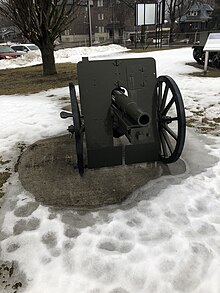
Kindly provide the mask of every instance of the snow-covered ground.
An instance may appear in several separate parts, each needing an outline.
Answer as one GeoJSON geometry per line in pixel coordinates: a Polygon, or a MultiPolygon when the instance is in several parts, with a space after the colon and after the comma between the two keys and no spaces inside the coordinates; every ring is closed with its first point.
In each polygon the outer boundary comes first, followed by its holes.
{"type": "MultiPolygon", "coordinates": [[[[204,161],[203,167],[196,172],[181,178],[176,182],[160,188],[160,181],[150,182],[133,196],[132,206],[106,208],[85,214],[72,210],[57,212],[47,207],[37,204],[31,194],[24,190],[19,181],[17,173],[13,173],[4,188],[6,193],[0,214],[1,236],[1,260],[18,262],[20,271],[25,272],[27,285],[25,293],[60,293],[64,292],[91,293],[175,293],[179,292],[212,293],[220,293],[220,140],[218,136],[201,135],[197,137],[193,132],[189,131],[184,159],[189,165],[198,158],[198,166],[200,166],[199,160],[204,161]],[[189,146],[195,141],[195,154],[189,146]],[[217,158],[208,162],[209,155],[213,155],[217,158]]],[[[154,57],[157,63],[157,75],[169,75],[175,79],[183,95],[187,117],[193,118],[202,123],[208,119],[210,123],[220,117],[220,87],[219,78],[191,77],[188,73],[197,70],[185,64],[193,61],[191,49],[188,48],[137,54],[129,53],[121,46],[105,46],[107,47],[79,48],[56,51],[56,62],[78,62],[84,55],[92,59],[154,57]]],[[[10,168],[17,160],[19,153],[19,147],[23,143],[28,145],[39,139],[64,133],[69,121],[59,119],[59,112],[64,103],[61,98],[68,95],[68,87],[26,96],[0,96],[0,157],[10,163],[0,166],[0,171],[10,168]]],[[[0,69],[31,65],[40,63],[40,56],[26,54],[23,58],[10,61],[0,61],[0,69]]],[[[213,133],[218,134],[219,124],[213,133]]]]}
{"type": "MultiPolygon", "coordinates": [[[[115,53],[123,52],[127,51],[127,49],[118,45],[109,45],[109,46],[87,47],[78,47],[74,48],[62,49],[55,51],[55,55],[56,63],[73,62],[77,62],[84,56],[96,57],[105,56],[111,55],[115,53]]],[[[22,67],[35,65],[43,63],[42,62],[40,51],[34,51],[24,55],[9,62],[8,60],[1,60],[0,65],[0,69],[22,67]]]]}

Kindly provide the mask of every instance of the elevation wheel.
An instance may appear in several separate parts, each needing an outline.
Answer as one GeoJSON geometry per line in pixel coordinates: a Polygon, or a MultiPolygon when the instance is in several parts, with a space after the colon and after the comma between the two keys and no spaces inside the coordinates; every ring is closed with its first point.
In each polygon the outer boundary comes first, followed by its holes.
{"type": "Polygon", "coordinates": [[[201,56],[201,60],[200,64],[203,65],[205,64],[205,52],[202,52],[201,56]]]}
{"type": "Polygon", "coordinates": [[[167,76],[160,76],[157,80],[157,98],[158,106],[157,110],[158,120],[158,128],[160,140],[160,157],[162,162],[167,163],[171,163],[177,161],[180,156],[182,152],[185,140],[186,124],[185,119],[185,115],[184,106],[181,94],[179,89],[176,83],[171,77],[167,76]]]}
{"type": "Polygon", "coordinates": [[[202,56],[201,51],[199,48],[194,48],[193,52],[193,56],[197,63],[200,64],[201,64],[201,54],[202,56]]]}
{"type": "Polygon", "coordinates": [[[215,67],[219,69],[220,69],[220,54],[215,54],[212,59],[212,63],[213,67],[215,67]]]}
{"type": "Polygon", "coordinates": [[[84,172],[84,168],[83,149],[83,137],[84,131],[80,116],[80,112],[79,107],[77,100],[76,94],[75,87],[73,83],[69,83],[69,88],[71,101],[72,113],[73,121],[74,125],[72,127],[72,131],[70,125],[69,131],[75,134],[76,153],[77,155],[77,165],[80,175],[82,176],[84,172]]]}

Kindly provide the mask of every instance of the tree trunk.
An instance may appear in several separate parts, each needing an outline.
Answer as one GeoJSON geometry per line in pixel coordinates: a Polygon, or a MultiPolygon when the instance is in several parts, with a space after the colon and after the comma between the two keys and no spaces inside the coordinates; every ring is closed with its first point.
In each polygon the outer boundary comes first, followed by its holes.
{"type": "Polygon", "coordinates": [[[47,43],[48,44],[43,44],[41,48],[40,47],[42,57],[43,65],[43,75],[52,75],[57,74],[55,62],[54,53],[54,48],[53,44],[49,44],[47,43]]]}
{"type": "Polygon", "coordinates": [[[143,48],[146,43],[146,25],[141,25],[141,35],[140,42],[142,46],[143,48]]]}
{"type": "Polygon", "coordinates": [[[208,27],[210,28],[208,29],[214,29],[215,31],[215,29],[219,30],[220,28],[220,0],[215,0],[215,4],[213,13],[212,14],[212,19],[209,23],[208,27]]]}
{"type": "Polygon", "coordinates": [[[169,43],[173,43],[174,41],[174,29],[175,23],[171,22],[170,27],[169,42],[169,43]]]}

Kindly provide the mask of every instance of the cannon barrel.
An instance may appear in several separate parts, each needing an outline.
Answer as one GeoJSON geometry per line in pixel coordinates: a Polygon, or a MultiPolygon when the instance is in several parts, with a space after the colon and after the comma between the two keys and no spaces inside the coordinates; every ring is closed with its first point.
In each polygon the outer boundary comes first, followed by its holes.
{"type": "Polygon", "coordinates": [[[112,97],[113,105],[114,105],[118,108],[124,113],[128,115],[130,117],[141,126],[146,126],[149,122],[149,117],[147,113],[142,111],[138,106],[136,102],[134,101],[128,96],[123,93],[123,90],[118,89],[114,89],[112,93],[112,97]]]}

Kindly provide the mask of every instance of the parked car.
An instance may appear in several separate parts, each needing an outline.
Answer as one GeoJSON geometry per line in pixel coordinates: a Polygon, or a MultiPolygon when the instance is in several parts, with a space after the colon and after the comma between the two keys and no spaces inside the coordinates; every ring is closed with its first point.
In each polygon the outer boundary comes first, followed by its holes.
{"type": "Polygon", "coordinates": [[[13,44],[15,45],[11,45],[10,47],[17,52],[22,54],[27,53],[30,51],[35,51],[40,49],[34,44],[13,44]]]}
{"type": "Polygon", "coordinates": [[[16,52],[11,48],[8,46],[0,46],[0,59],[9,59],[16,58],[20,56],[21,56],[21,54],[17,52],[16,52]]]}

